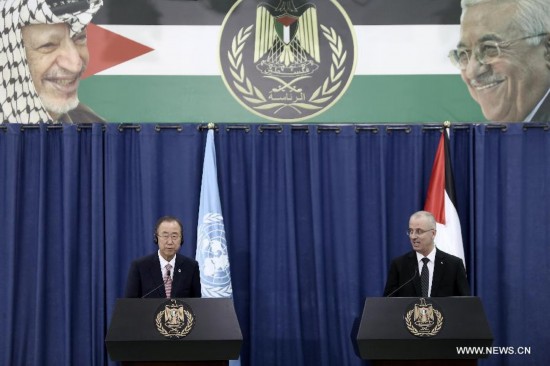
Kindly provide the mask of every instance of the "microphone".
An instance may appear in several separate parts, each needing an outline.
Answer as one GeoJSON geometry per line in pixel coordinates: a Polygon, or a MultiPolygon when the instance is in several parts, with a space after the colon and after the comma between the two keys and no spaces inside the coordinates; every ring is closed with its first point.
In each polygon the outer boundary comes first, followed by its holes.
{"type": "Polygon", "coordinates": [[[415,277],[416,277],[418,272],[418,268],[416,264],[415,266],[415,270],[413,276],[408,280],[396,289],[386,296],[386,297],[390,297],[412,281],[413,281],[415,277]]]}
{"type": "Polygon", "coordinates": [[[146,297],[158,289],[166,284],[166,279],[170,277],[171,273],[170,274],[170,270],[167,270],[167,275],[165,280],[163,280],[163,283],[162,283],[148,292],[140,298],[144,298],[146,297]]]}

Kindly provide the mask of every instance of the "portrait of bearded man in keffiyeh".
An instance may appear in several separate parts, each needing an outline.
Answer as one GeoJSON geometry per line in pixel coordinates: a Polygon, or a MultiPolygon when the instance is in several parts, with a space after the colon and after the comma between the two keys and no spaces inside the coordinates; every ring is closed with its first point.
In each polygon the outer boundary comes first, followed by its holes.
{"type": "Polygon", "coordinates": [[[0,75],[1,79],[0,92],[0,122],[21,123],[80,123],[101,122],[105,121],[86,106],[80,103],[77,94],[80,77],[86,68],[89,58],[86,35],[86,28],[94,15],[102,5],[102,0],[0,0],[0,75]]]}

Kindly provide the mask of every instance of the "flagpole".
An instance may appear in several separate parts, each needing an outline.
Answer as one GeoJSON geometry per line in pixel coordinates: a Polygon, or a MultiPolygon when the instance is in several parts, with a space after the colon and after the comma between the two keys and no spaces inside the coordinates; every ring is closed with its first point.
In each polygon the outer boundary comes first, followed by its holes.
{"type": "MultiPolygon", "coordinates": [[[[233,296],[229,257],[222,211],[217,174],[216,151],[215,147],[214,132],[217,128],[215,124],[211,122],[204,126],[199,126],[199,130],[208,129],[204,155],[197,228],[197,240],[196,259],[199,264],[202,296],[208,298],[232,298],[233,296]]],[[[240,366],[240,359],[228,361],[231,366],[240,366]]]]}

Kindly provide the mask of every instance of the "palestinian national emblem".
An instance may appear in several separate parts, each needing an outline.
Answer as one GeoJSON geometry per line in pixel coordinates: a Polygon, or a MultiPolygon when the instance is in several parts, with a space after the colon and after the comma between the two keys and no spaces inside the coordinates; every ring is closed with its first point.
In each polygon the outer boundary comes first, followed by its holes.
{"type": "Polygon", "coordinates": [[[155,320],[155,324],[159,333],[168,338],[182,338],[188,335],[195,325],[195,317],[191,308],[188,304],[180,300],[175,299],[171,299],[165,302],[160,305],[156,312],[155,320]]]}
{"type": "Polygon", "coordinates": [[[264,1],[238,0],[228,13],[223,23],[219,54],[222,76],[227,87],[234,97],[250,111],[265,118],[277,121],[299,121],[318,115],[332,106],[343,94],[352,80],[356,61],[356,43],[352,25],[346,13],[336,0],[268,0],[264,1]]]}
{"type": "Polygon", "coordinates": [[[443,316],[441,312],[434,303],[427,303],[425,298],[420,298],[420,303],[414,303],[409,306],[405,315],[405,324],[410,333],[418,337],[431,337],[436,335],[441,329],[443,325],[443,316]]]}

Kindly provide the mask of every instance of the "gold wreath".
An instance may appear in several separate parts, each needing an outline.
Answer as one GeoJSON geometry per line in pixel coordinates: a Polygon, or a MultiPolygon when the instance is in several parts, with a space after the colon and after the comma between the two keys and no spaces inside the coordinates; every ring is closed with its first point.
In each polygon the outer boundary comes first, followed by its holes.
{"type": "Polygon", "coordinates": [[[168,333],[164,327],[161,320],[163,313],[162,311],[157,314],[156,319],[156,323],[158,331],[165,337],[175,337],[179,338],[187,336],[189,332],[190,332],[194,325],[194,316],[188,311],[184,309],[184,313],[187,319],[188,319],[187,324],[180,332],[176,333],[168,333]]]}
{"type": "Polygon", "coordinates": [[[316,89],[309,99],[309,103],[294,103],[290,104],[282,103],[266,103],[267,100],[261,91],[251,83],[250,79],[246,76],[242,60],[242,54],[246,41],[250,35],[253,25],[248,26],[250,27],[240,29],[233,39],[231,45],[231,49],[228,53],[229,62],[231,66],[230,71],[234,79],[233,84],[238,91],[242,93],[245,100],[252,104],[256,104],[253,108],[260,110],[266,110],[281,107],[290,106],[297,110],[299,108],[310,110],[319,110],[323,107],[315,104],[325,103],[331,99],[342,83],[341,79],[345,70],[344,64],[347,57],[347,51],[343,51],[343,43],[340,37],[332,27],[330,29],[323,25],[320,26],[332,49],[332,64],[330,70],[330,76],[325,79],[322,85],[316,89]]]}
{"type": "Polygon", "coordinates": [[[408,311],[405,317],[406,326],[411,333],[416,336],[423,337],[434,336],[441,330],[443,323],[443,316],[439,311],[435,309],[433,310],[437,319],[436,326],[429,332],[424,333],[418,332],[416,328],[412,324],[411,320],[414,309],[409,311],[408,311]]]}
{"type": "Polygon", "coordinates": [[[242,52],[247,39],[250,36],[253,25],[250,25],[247,29],[241,28],[237,34],[233,39],[231,45],[231,49],[228,53],[228,58],[231,66],[230,69],[232,75],[235,80],[233,82],[235,88],[243,94],[243,98],[252,103],[263,103],[267,101],[266,99],[260,90],[252,85],[249,78],[245,76],[244,67],[242,63],[242,52]]]}
{"type": "Polygon", "coordinates": [[[309,100],[311,103],[323,103],[329,100],[334,92],[338,89],[341,84],[341,78],[345,70],[344,63],[347,57],[347,51],[343,51],[343,43],[340,37],[332,27],[329,29],[321,24],[321,28],[325,37],[328,41],[332,50],[332,62],[330,72],[330,76],[325,79],[322,86],[319,87],[312,95],[309,100]]]}

